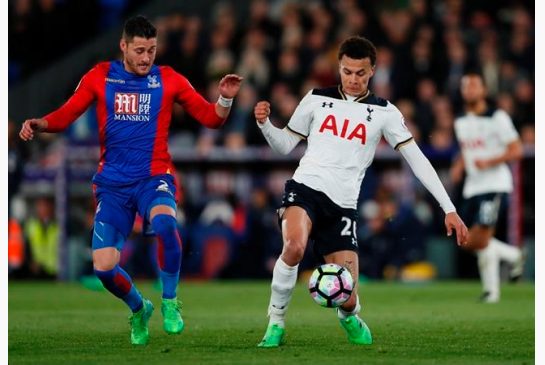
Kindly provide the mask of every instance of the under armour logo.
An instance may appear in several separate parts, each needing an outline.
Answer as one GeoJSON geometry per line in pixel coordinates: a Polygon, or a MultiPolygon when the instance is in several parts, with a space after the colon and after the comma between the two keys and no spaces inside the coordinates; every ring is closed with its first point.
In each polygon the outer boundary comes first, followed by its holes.
{"type": "Polygon", "coordinates": [[[330,109],[331,108],[333,107],[333,103],[332,102],[326,103],[328,102],[324,102],[323,101],[322,106],[324,109],[327,105],[330,109]]]}
{"type": "Polygon", "coordinates": [[[371,113],[375,110],[371,109],[368,105],[367,110],[368,114],[367,119],[367,121],[371,121],[372,118],[371,113]]]}
{"type": "Polygon", "coordinates": [[[297,193],[291,192],[288,195],[287,201],[288,200],[290,202],[294,202],[296,194],[297,193]]]}

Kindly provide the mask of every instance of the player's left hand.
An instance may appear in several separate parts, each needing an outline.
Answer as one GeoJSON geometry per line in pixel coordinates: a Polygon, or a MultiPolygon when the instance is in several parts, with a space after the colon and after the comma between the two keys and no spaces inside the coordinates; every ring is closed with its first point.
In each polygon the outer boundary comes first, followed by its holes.
{"type": "Polygon", "coordinates": [[[227,74],[220,80],[219,85],[219,91],[221,95],[225,98],[231,99],[235,97],[239,91],[243,77],[235,74],[227,74]]]}
{"type": "Polygon", "coordinates": [[[476,161],[475,159],[475,166],[479,169],[481,170],[490,168],[492,165],[490,160],[481,159],[477,159],[476,161]]]}
{"type": "Polygon", "coordinates": [[[454,230],[456,234],[457,244],[458,246],[462,246],[467,244],[468,240],[468,229],[465,224],[456,212],[451,212],[445,215],[445,224],[447,231],[447,235],[450,236],[452,235],[452,231],[454,230]]]}

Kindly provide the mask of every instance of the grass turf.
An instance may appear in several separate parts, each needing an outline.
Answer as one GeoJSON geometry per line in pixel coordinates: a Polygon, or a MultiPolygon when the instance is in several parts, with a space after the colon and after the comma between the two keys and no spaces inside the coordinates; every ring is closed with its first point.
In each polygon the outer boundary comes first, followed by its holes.
{"type": "Polygon", "coordinates": [[[182,283],[178,292],[183,302],[183,317],[186,323],[185,331],[177,337],[163,332],[160,310],[160,294],[150,283],[138,282],[138,287],[156,306],[150,322],[150,343],[144,347],[132,347],[129,341],[128,309],[108,292],[91,291],[78,284],[8,282],[8,355],[10,364],[239,364],[423,364],[474,364],[534,364],[534,284],[503,285],[501,302],[497,304],[482,304],[475,302],[481,288],[478,282],[440,282],[422,285],[411,285],[395,283],[363,283],[359,290],[364,308],[362,315],[373,333],[374,344],[370,346],[356,346],[348,343],[333,311],[314,304],[303,284],[297,285],[287,317],[286,345],[276,349],[260,349],[256,347],[267,327],[266,308],[268,303],[270,282],[182,283]]]}

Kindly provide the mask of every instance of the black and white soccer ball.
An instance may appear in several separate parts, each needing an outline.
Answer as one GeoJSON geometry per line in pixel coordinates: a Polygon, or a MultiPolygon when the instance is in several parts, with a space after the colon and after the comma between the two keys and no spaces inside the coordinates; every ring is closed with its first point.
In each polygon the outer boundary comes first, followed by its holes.
{"type": "Polygon", "coordinates": [[[354,281],[348,269],[337,264],[331,263],[318,266],[313,272],[309,280],[309,284],[308,285],[311,296],[316,303],[324,307],[335,308],[340,306],[348,300],[354,288],[354,281]]]}

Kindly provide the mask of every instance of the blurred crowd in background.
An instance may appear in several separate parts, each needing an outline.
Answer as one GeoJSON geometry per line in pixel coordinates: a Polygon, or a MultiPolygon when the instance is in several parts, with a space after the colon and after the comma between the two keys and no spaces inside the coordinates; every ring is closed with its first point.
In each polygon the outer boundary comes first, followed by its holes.
{"type": "MultiPolygon", "coordinates": [[[[167,64],[185,76],[211,102],[218,98],[217,82],[225,73],[239,73],[245,80],[225,126],[216,131],[203,128],[179,107],[173,111],[170,140],[171,147],[194,151],[204,160],[218,150],[242,155],[251,148],[268,148],[252,117],[255,102],[265,99],[272,103],[272,120],[278,127],[286,124],[299,101],[312,88],[338,84],[337,48],[345,37],[358,34],[368,38],[377,46],[377,65],[369,87],[374,93],[393,102],[399,108],[420,147],[436,167],[455,203],[459,204],[461,186],[449,182],[448,169],[458,150],[453,131],[454,118],[462,111],[458,85],[465,69],[480,69],[488,89],[490,102],[510,114],[531,158],[531,168],[523,170],[525,181],[533,187],[535,33],[533,2],[508,0],[492,1],[447,0],[317,1],[253,0],[242,13],[235,2],[217,1],[207,14],[171,13],[151,19],[159,30],[156,64],[167,64]]],[[[179,220],[184,249],[182,276],[205,278],[268,277],[282,244],[275,211],[280,202],[283,183],[297,166],[297,157],[265,172],[250,166],[241,170],[236,165],[206,170],[198,167],[199,158],[189,164],[179,162],[173,153],[182,186],[179,220]]],[[[426,242],[444,234],[442,214],[434,200],[395,159],[381,159],[381,149],[390,149],[384,142],[363,183],[359,209],[360,272],[372,279],[397,278],[405,265],[427,259],[426,242]]],[[[9,87],[16,86],[99,34],[116,27],[148,1],[68,0],[15,0],[9,2],[9,87]]],[[[30,145],[23,145],[16,136],[22,120],[9,120],[10,245],[13,255],[12,276],[56,277],[58,270],[58,235],[61,228],[56,225],[54,194],[29,197],[18,188],[25,183],[25,165],[46,166],[56,165],[59,142],[71,145],[96,145],[98,141],[95,113],[92,107],[63,135],[44,135],[30,145]],[[12,198],[19,201],[19,213],[11,211],[12,198]],[[21,245],[14,243],[19,236],[21,245]]],[[[81,249],[71,250],[83,265],[76,265],[76,276],[90,272],[90,237],[94,210],[89,180],[89,196],[71,199],[66,241],[81,249]]],[[[122,260],[134,276],[154,277],[154,242],[140,236],[138,221],[128,243],[122,260]]],[[[525,196],[524,236],[533,236],[533,198],[525,196]]],[[[456,276],[471,276],[477,273],[468,266],[457,269],[456,276]]],[[[303,266],[314,265],[311,250],[303,266]]],[[[110,58],[120,57],[115,44],[110,58]]],[[[67,97],[76,85],[66,86],[67,97]]]]}

